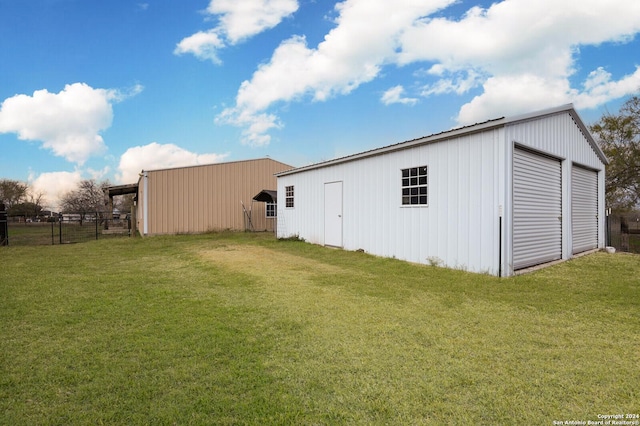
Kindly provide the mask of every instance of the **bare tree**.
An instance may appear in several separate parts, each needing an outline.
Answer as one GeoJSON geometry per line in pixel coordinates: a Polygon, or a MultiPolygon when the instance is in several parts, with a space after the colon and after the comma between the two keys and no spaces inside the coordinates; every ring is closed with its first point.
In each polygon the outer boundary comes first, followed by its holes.
{"type": "Polygon", "coordinates": [[[79,213],[83,217],[90,213],[104,213],[106,210],[104,199],[104,189],[112,184],[107,180],[99,183],[92,179],[82,181],[78,184],[78,188],[67,193],[62,197],[61,202],[63,212],[72,213],[79,213]]]}
{"type": "Polygon", "coordinates": [[[15,205],[20,203],[24,201],[26,196],[27,196],[28,186],[27,184],[16,180],[4,179],[0,179],[0,203],[4,203],[7,210],[15,205]]]}

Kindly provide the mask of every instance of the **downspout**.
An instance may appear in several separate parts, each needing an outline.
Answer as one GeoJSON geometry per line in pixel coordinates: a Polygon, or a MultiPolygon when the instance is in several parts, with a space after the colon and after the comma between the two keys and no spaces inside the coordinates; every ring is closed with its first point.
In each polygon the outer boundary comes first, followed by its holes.
{"type": "Polygon", "coordinates": [[[498,277],[502,277],[502,229],[503,211],[503,207],[501,204],[499,207],[499,254],[498,259],[499,263],[498,270],[498,277]]]}
{"type": "Polygon", "coordinates": [[[143,192],[144,190],[143,199],[143,235],[148,235],[148,175],[146,171],[143,171],[143,192]]]}

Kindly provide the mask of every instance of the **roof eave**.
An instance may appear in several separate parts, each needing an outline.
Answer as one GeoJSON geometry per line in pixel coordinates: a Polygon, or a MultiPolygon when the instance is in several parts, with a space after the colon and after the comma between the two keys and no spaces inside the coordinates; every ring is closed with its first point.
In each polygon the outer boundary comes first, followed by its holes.
{"type": "Polygon", "coordinates": [[[593,137],[578,113],[575,109],[573,103],[563,105],[535,112],[510,117],[505,120],[505,125],[516,123],[533,119],[537,119],[549,115],[553,115],[564,112],[569,113],[589,143],[596,154],[605,165],[610,164],[606,156],[593,137]]]}
{"type": "Polygon", "coordinates": [[[296,168],[274,174],[279,177],[306,171],[315,169],[322,168],[370,157],[381,155],[386,153],[408,149],[413,147],[442,141],[458,137],[458,136],[476,133],[494,128],[504,127],[504,117],[469,126],[463,127],[399,143],[339,158],[296,168]]]}

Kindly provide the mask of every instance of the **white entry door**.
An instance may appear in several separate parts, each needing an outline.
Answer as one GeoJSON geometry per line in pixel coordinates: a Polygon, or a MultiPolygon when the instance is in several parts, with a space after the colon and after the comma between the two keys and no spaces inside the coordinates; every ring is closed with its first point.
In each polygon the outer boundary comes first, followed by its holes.
{"type": "Polygon", "coordinates": [[[342,247],[343,243],[342,238],[342,206],[342,182],[333,182],[329,183],[325,183],[325,188],[324,194],[325,196],[324,219],[325,231],[324,229],[325,237],[324,244],[329,246],[342,247]]]}

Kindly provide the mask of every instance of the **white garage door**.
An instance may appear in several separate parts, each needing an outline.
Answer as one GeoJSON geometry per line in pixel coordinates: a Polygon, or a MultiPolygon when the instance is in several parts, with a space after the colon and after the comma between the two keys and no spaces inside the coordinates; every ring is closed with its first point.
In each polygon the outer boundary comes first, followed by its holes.
{"type": "Polygon", "coordinates": [[[560,259],[562,255],[562,211],[561,164],[559,160],[520,149],[515,149],[513,165],[513,266],[515,270],[560,259]]]}
{"type": "Polygon", "coordinates": [[[574,165],[572,169],[571,201],[572,203],[572,237],[573,241],[572,248],[574,254],[597,248],[598,244],[598,193],[597,172],[574,165]]]}

